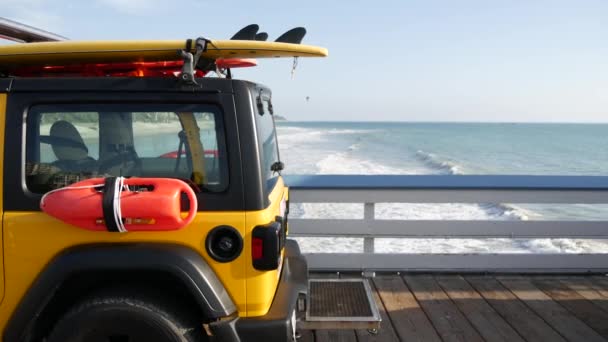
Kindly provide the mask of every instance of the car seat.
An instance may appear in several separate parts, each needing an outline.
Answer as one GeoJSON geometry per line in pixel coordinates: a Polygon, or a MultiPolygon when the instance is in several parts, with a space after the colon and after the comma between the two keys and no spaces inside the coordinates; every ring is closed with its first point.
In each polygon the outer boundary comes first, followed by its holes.
{"type": "Polygon", "coordinates": [[[136,176],[141,175],[141,162],[134,148],[132,133],[129,127],[131,120],[128,120],[119,113],[106,113],[100,117],[100,125],[103,125],[103,132],[101,141],[103,154],[99,162],[99,172],[102,174],[107,174],[115,176],[136,176]]]}
{"type": "Polygon", "coordinates": [[[53,166],[57,167],[63,171],[79,173],[83,172],[88,173],[97,171],[97,164],[96,160],[88,155],[88,149],[82,137],[74,125],[69,122],[64,120],[54,122],[50,129],[49,142],[55,155],[57,160],[52,163],[53,166]]]}

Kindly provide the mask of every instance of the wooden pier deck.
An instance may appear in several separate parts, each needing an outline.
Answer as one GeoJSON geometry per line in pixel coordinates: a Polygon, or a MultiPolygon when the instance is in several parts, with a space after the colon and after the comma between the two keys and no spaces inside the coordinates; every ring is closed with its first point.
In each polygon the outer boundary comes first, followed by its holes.
{"type": "MultiPolygon", "coordinates": [[[[608,341],[608,277],[602,276],[486,275],[399,274],[377,274],[370,282],[383,320],[380,331],[374,335],[365,330],[348,330],[340,331],[328,330],[304,331],[299,341],[495,341],[608,341]]],[[[311,278],[339,277],[335,273],[311,274],[311,278]]],[[[343,273],[340,277],[354,277],[343,273]]]]}

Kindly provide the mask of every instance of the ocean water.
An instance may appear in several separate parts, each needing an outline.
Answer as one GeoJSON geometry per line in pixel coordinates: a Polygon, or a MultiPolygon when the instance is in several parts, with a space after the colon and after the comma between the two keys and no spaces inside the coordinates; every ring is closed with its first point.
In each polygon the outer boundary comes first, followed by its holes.
{"type": "MultiPolygon", "coordinates": [[[[524,175],[608,175],[608,124],[545,124],[427,123],[278,122],[277,127],[281,158],[286,166],[284,174],[498,174],[524,175]]],[[[385,219],[514,220],[608,220],[608,205],[473,204],[377,204],[375,217],[385,219]]],[[[608,241],[579,239],[376,239],[377,252],[404,253],[478,253],[493,252],[516,253],[560,253],[608,252],[608,241]]],[[[346,204],[300,204],[293,207],[294,215],[305,218],[363,218],[363,206],[346,204]]],[[[362,239],[324,238],[299,238],[303,250],[309,252],[362,252],[362,239]]]]}

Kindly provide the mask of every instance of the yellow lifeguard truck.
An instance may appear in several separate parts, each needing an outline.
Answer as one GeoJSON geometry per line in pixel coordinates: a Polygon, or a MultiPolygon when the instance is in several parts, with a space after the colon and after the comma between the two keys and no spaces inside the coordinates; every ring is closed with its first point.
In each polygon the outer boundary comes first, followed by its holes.
{"type": "MultiPolygon", "coordinates": [[[[0,46],[0,137],[4,143],[0,153],[0,177],[2,221],[0,277],[0,327],[4,341],[197,341],[212,338],[229,341],[281,341],[295,339],[296,320],[306,307],[307,267],[296,243],[286,239],[289,208],[289,192],[282,178],[270,90],[262,85],[230,78],[231,67],[256,65],[254,58],[295,57],[326,57],[325,48],[301,45],[304,29],[293,30],[274,42],[262,41],[255,24],[243,30],[232,40],[187,39],[172,41],[58,41],[62,38],[13,26],[13,37],[26,43],[0,46]],[[193,188],[197,205],[178,195],[182,211],[196,210],[193,222],[177,229],[154,228],[154,217],[145,219],[120,217],[113,223],[104,204],[103,216],[86,212],[78,199],[59,203],[64,218],[88,215],[101,229],[93,230],[67,223],[61,216],[53,217],[40,209],[41,197],[57,189],[70,189],[83,180],[114,177],[161,178],[179,179],[193,188]],[[115,226],[128,223],[150,225],[126,231],[115,226]],[[221,77],[200,77],[213,70],[221,77]]],[[[104,191],[103,186],[90,191],[92,197],[104,191]]],[[[145,207],[153,212],[155,202],[146,202],[145,207]]]]}

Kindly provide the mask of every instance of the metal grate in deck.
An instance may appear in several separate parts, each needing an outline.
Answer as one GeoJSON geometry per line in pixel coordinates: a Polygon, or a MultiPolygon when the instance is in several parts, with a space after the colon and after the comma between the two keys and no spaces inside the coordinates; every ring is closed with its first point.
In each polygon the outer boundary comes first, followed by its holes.
{"type": "Polygon", "coordinates": [[[369,296],[363,281],[342,281],[320,280],[310,282],[309,293],[309,315],[313,317],[369,317],[373,315],[369,296]]]}

